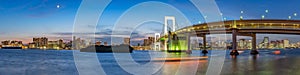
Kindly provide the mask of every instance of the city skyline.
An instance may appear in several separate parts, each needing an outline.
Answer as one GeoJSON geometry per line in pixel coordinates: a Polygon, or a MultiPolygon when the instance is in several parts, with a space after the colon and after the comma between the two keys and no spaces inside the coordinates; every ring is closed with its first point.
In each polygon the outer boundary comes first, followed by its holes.
{"type": "Polygon", "coordinates": [[[287,75],[300,75],[300,47],[300,5],[299,7],[300,0],[0,0],[0,68],[0,74],[11,75],[94,75],[143,75],[147,74],[156,75],[287,75]]]}
{"type": "MultiPolygon", "coordinates": [[[[66,40],[72,40],[72,31],[73,25],[77,10],[80,4],[81,0],[50,0],[52,1],[44,0],[38,0],[30,1],[24,0],[22,1],[2,0],[0,6],[1,14],[2,26],[0,30],[0,40],[20,40],[25,42],[23,43],[29,43],[32,37],[47,37],[51,40],[63,39],[66,40]]],[[[300,11],[294,9],[300,9],[296,6],[299,1],[283,1],[279,0],[269,1],[254,0],[234,1],[228,1],[216,0],[222,15],[227,20],[239,20],[241,15],[245,19],[260,19],[263,14],[265,19],[289,19],[289,15],[293,19],[299,20],[298,14],[300,11]]],[[[115,23],[122,14],[127,11],[127,9],[135,5],[143,2],[147,2],[149,0],[137,1],[117,1],[113,0],[109,5],[100,18],[97,27],[91,27],[96,29],[96,39],[106,40],[109,42],[110,37],[116,37],[123,38],[129,36],[121,35],[123,33],[119,31],[120,35],[111,35],[113,27],[115,23]]],[[[204,19],[205,15],[201,15],[194,5],[188,1],[179,1],[169,0],[165,1],[155,0],[157,2],[162,2],[168,4],[172,6],[184,14],[190,22],[191,24],[204,23],[204,19]]],[[[149,36],[154,34],[146,32],[160,31],[160,23],[148,23],[139,28],[134,34],[138,34],[132,39],[140,41],[149,36]],[[157,27],[151,28],[150,24],[151,25],[159,26],[157,27]]],[[[289,39],[299,41],[294,37],[297,35],[289,35],[287,36],[275,36],[274,39],[289,39]]],[[[142,15],[146,17],[152,16],[154,15],[144,15],[154,12],[150,12],[146,11],[148,12],[143,12],[137,15],[142,15]]],[[[187,26],[180,20],[182,19],[178,18],[177,24],[180,25],[187,26]]],[[[168,9],[163,5],[158,4],[153,6],[154,7],[162,6],[166,8],[157,9],[155,10],[168,9]]],[[[124,24],[125,26],[132,24],[130,21],[128,24],[124,24]]],[[[152,9],[148,7],[140,7],[150,9],[152,9]]],[[[156,18],[157,21],[161,19],[156,18]]],[[[265,37],[263,36],[257,36],[260,37],[265,37]]],[[[92,9],[88,11],[93,11],[92,9]]],[[[175,14],[174,16],[179,16],[175,14]]]]}

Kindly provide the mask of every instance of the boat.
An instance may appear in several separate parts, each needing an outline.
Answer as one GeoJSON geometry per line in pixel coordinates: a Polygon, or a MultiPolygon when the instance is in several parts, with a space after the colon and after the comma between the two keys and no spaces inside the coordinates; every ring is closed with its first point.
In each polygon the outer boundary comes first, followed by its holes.
{"type": "Polygon", "coordinates": [[[133,47],[132,47],[129,45],[125,45],[111,46],[97,45],[91,45],[93,46],[89,46],[85,48],[81,49],[80,48],[80,52],[90,52],[105,53],[132,53],[133,51],[133,47]]]}
{"type": "Polygon", "coordinates": [[[22,46],[18,46],[6,45],[2,45],[1,49],[22,49],[22,46]]]}
{"type": "Polygon", "coordinates": [[[22,49],[22,47],[1,47],[1,49],[22,49]]]}

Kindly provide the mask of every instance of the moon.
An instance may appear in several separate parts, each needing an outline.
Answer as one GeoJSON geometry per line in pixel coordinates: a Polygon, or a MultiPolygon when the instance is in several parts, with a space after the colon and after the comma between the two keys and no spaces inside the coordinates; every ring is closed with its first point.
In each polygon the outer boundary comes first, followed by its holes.
{"type": "Polygon", "coordinates": [[[58,5],[56,5],[57,8],[61,8],[60,7],[59,3],[58,5]]]}

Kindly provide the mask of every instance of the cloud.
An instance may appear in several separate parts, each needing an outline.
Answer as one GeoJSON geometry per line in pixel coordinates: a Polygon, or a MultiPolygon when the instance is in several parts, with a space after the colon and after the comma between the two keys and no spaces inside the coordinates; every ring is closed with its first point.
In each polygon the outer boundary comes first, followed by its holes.
{"type": "Polygon", "coordinates": [[[65,36],[72,37],[74,34],[74,36],[78,36],[92,38],[104,38],[119,37],[123,38],[127,37],[130,37],[131,35],[136,36],[140,36],[142,35],[136,32],[122,31],[114,31],[107,29],[104,31],[92,33],[81,33],[65,32],[58,32],[49,34],[49,35],[54,36],[63,36],[67,37],[65,36]]]}

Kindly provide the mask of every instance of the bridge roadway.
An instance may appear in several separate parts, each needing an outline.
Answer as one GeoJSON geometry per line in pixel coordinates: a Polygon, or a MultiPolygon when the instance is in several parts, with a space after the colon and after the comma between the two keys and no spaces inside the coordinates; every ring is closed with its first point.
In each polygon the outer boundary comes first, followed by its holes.
{"type": "MultiPolygon", "coordinates": [[[[256,34],[292,34],[299,35],[300,33],[300,20],[285,20],[265,19],[259,19],[257,20],[232,20],[219,22],[215,22],[199,24],[182,28],[175,31],[176,34],[183,34],[186,35],[187,33],[189,38],[191,34],[192,35],[196,35],[198,37],[203,37],[203,46],[205,47],[206,45],[206,35],[211,34],[232,34],[232,46],[233,50],[236,50],[237,48],[237,36],[248,36],[252,37],[252,51],[256,51],[256,34]]],[[[206,50],[205,48],[203,49],[206,50]]]]}

